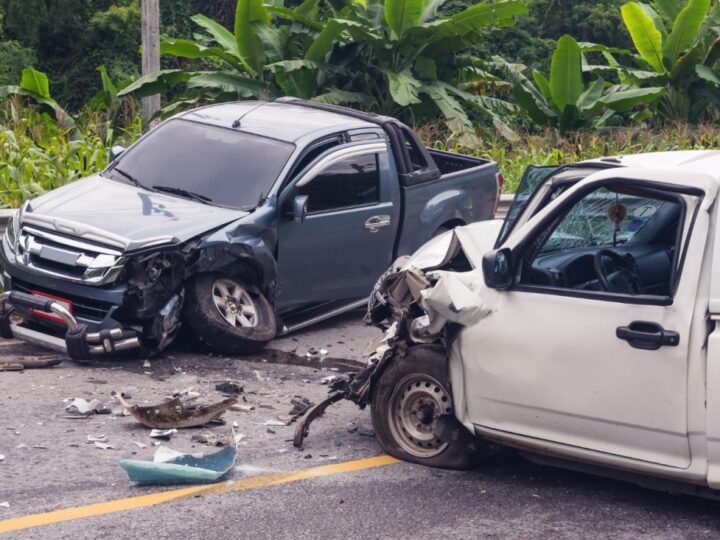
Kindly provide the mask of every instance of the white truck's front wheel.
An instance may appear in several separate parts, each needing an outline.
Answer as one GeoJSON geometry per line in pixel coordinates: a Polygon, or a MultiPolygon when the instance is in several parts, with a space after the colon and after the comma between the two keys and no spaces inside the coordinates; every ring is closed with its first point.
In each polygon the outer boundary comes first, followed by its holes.
{"type": "Polygon", "coordinates": [[[386,452],[401,459],[440,468],[463,469],[471,468],[475,462],[474,455],[439,439],[434,434],[435,427],[440,416],[452,413],[452,400],[447,373],[447,362],[445,356],[436,350],[426,347],[414,347],[408,351],[405,357],[394,359],[376,383],[372,394],[371,413],[377,440],[386,452]]]}

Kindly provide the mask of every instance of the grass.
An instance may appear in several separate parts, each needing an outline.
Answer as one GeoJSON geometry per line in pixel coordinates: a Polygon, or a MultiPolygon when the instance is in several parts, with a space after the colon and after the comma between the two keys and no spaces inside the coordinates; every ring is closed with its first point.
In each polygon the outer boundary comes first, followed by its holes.
{"type": "Polygon", "coordinates": [[[46,113],[32,107],[21,106],[17,101],[4,101],[0,111],[0,207],[15,208],[25,200],[33,198],[72,181],[98,172],[106,166],[110,148],[115,144],[128,144],[137,139],[141,132],[139,121],[130,121],[127,128],[114,128],[106,115],[99,113],[88,113],[77,119],[74,128],[64,130],[46,113]]]}
{"type": "MultiPolygon", "coordinates": [[[[140,122],[132,111],[123,121],[113,123],[106,113],[86,112],[76,119],[76,127],[62,131],[53,119],[39,109],[21,105],[18,101],[6,100],[0,107],[0,207],[11,208],[19,206],[24,200],[33,198],[74,180],[97,173],[106,166],[110,148],[115,144],[132,144],[142,133],[140,122]],[[118,123],[126,127],[115,127],[118,123]]],[[[486,138],[480,150],[470,151],[448,146],[447,137],[438,124],[417,127],[420,138],[429,146],[472,154],[498,162],[505,179],[505,193],[514,193],[525,169],[529,164],[548,165],[571,163],[601,156],[657,151],[720,148],[720,127],[713,125],[692,126],[683,124],[653,129],[639,127],[629,128],[611,128],[589,132],[583,132],[561,137],[551,130],[540,133],[522,133],[514,144],[499,137],[486,138]]]]}
{"type": "MultiPolygon", "coordinates": [[[[660,151],[711,149],[720,149],[720,126],[712,125],[693,126],[685,124],[652,129],[640,127],[604,129],[590,132],[582,132],[561,137],[551,130],[540,133],[524,133],[519,136],[518,142],[510,143],[501,138],[490,138],[485,140],[484,147],[474,152],[468,152],[483,158],[497,161],[505,178],[504,192],[514,193],[528,165],[553,165],[571,163],[604,156],[660,151]]],[[[417,129],[419,134],[426,144],[440,149],[446,149],[442,133],[434,126],[424,126],[417,129]]],[[[454,151],[463,151],[463,149],[447,148],[454,151]]]]}

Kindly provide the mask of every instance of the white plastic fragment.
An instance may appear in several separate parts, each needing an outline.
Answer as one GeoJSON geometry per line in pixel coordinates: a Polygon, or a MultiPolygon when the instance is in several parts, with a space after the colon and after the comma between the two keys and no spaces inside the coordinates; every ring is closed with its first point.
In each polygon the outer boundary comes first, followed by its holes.
{"type": "Polygon", "coordinates": [[[0,507],[5,508],[9,508],[10,506],[9,502],[5,501],[4,502],[0,502],[0,507]]]}
{"type": "Polygon", "coordinates": [[[95,447],[102,450],[114,449],[114,446],[110,444],[97,441],[95,441],[94,444],[95,447]]]}
{"type": "Polygon", "coordinates": [[[165,430],[155,429],[151,430],[150,435],[151,438],[170,439],[174,434],[178,433],[178,430],[174,428],[165,430]]]}

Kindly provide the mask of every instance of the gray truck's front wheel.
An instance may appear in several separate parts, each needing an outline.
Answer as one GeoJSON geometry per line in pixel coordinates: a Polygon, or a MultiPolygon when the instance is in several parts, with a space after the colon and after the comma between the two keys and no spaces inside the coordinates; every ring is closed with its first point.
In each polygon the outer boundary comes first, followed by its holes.
{"type": "Polygon", "coordinates": [[[276,336],[276,322],[272,306],[257,288],[245,280],[216,273],[207,273],[196,276],[187,287],[187,298],[185,304],[185,321],[208,346],[224,353],[245,355],[257,352],[276,336]]]}

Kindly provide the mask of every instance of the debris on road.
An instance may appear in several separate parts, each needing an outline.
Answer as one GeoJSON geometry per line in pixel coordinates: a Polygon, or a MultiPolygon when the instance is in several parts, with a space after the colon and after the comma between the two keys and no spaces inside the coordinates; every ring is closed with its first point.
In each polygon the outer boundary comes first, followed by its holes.
{"type": "Polygon", "coordinates": [[[291,400],[292,408],[288,413],[292,418],[293,422],[299,417],[305,414],[307,410],[314,406],[314,403],[306,398],[299,396],[294,396],[291,400]]]}
{"type": "Polygon", "coordinates": [[[5,457],[4,455],[0,454],[0,461],[4,461],[5,457]]]}
{"type": "Polygon", "coordinates": [[[359,435],[371,437],[375,437],[375,432],[372,426],[358,425],[359,426],[354,426],[348,429],[348,433],[355,433],[359,435]]]}
{"type": "Polygon", "coordinates": [[[102,450],[114,449],[114,446],[110,444],[101,442],[99,441],[95,441],[94,444],[95,447],[102,450]]]}
{"type": "Polygon", "coordinates": [[[76,419],[86,418],[94,414],[108,414],[111,412],[110,408],[102,404],[96,398],[89,401],[82,398],[74,398],[65,408],[68,414],[65,418],[76,419]]]}
{"type": "Polygon", "coordinates": [[[0,507],[5,508],[9,508],[10,506],[9,502],[5,501],[6,502],[0,502],[0,507]]]}
{"type": "Polygon", "coordinates": [[[20,357],[5,361],[0,361],[0,371],[22,371],[25,369],[40,369],[52,367],[61,364],[63,359],[55,356],[50,357],[40,356],[33,356],[29,357],[20,357]]]}
{"type": "Polygon", "coordinates": [[[234,411],[249,412],[255,410],[255,406],[254,405],[244,404],[236,404],[238,405],[234,405],[229,409],[234,411]]]}
{"type": "Polygon", "coordinates": [[[107,442],[107,436],[103,434],[97,436],[88,434],[87,437],[87,443],[103,442],[107,442]]]}
{"type": "Polygon", "coordinates": [[[131,481],[139,485],[193,484],[216,482],[230,470],[234,465],[237,453],[235,445],[224,448],[215,453],[196,456],[182,453],[163,447],[158,448],[152,461],[126,460],[119,461],[120,466],[125,470],[131,481]]]}
{"type": "Polygon", "coordinates": [[[208,431],[203,431],[192,436],[191,441],[212,446],[222,446],[235,445],[245,438],[244,434],[236,434],[233,432],[225,434],[219,434],[208,431]]]}
{"type": "Polygon", "coordinates": [[[219,402],[208,405],[204,404],[190,405],[187,400],[183,401],[179,397],[157,405],[147,406],[132,405],[115,392],[114,395],[121,403],[140,423],[149,428],[156,429],[184,428],[200,426],[217,419],[232,406],[237,403],[237,399],[233,397],[227,398],[219,402]]]}
{"type": "Polygon", "coordinates": [[[265,421],[262,425],[267,426],[284,426],[288,425],[287,423],[281,420],[271,419],[265,421]]]}
{"type": "Polygon", "coordinates": [[[174,434],[178,433],[178,429],[172,428],[163,430],[159,429],[152,429],[149,436],[152,438],[155,438],[169,440],[174,434]]]}
{"type": "Polygon", "coordinates": [[[231,396],[236,396],[242,394],[244,390],[244,388],[239,381],[226,381],[216,384],[215,389],[223,394],[231,396]]]}

